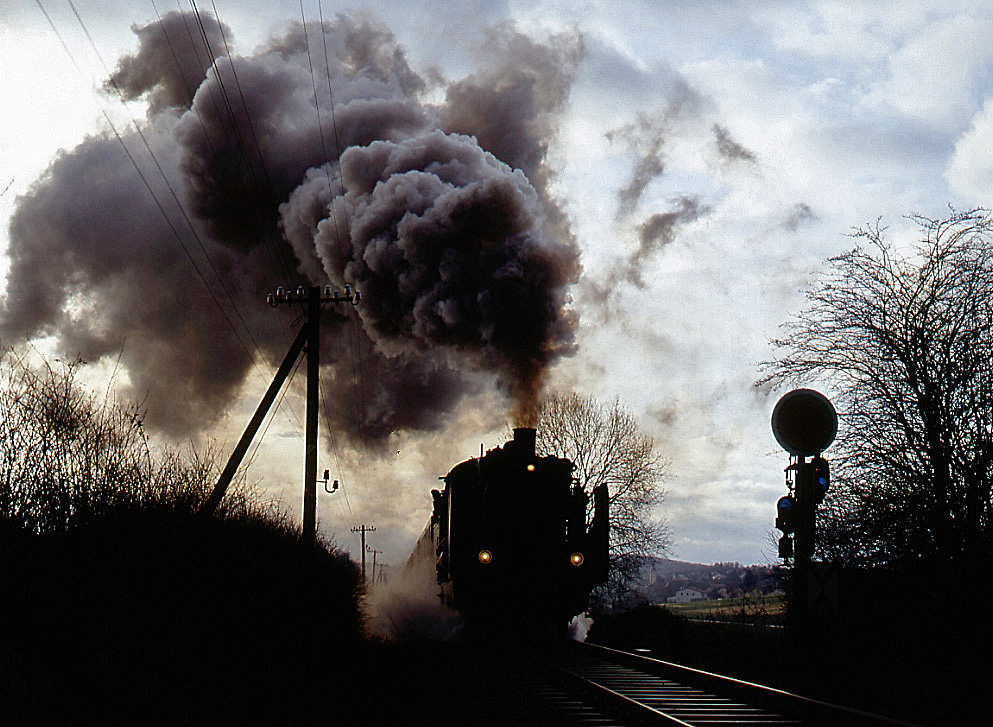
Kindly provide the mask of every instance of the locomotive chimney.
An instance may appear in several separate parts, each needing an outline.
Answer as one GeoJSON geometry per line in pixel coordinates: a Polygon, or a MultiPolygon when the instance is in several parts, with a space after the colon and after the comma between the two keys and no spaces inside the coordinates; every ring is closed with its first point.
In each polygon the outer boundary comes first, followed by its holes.
{"type": "Polygon", "coordinates": [[[525,457],[534,457],[536,444],[536,429],[522,427],[513,429],[514,435],[514,442],[516,447],[519,448],[525,457]]]}

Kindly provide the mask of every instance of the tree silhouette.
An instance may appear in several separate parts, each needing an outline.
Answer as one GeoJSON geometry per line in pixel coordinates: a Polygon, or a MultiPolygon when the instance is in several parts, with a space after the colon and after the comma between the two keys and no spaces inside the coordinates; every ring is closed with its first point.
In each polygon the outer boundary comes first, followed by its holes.
{"type": "Polygon", "coordinates": [[[988,563],[991,552],[990,518],[993,459],[993,223],[987,210],[976,209],[937,219],[914,215],[921,237],[913,252],[901,255],[884,238],[885,229],[877,223],[854,231],[857,247],[830,260],[830,269],[806,294],[811,305],[785,326],[786,335],[774,343],[783,350],[778,359],[766,363],[766,382],[804,385],[819,380],[829,387],[841,413],[841,432],[831,451],[834,484],[821,510],[818,534],[820,554],[851,563],[901,565],[947,562],[988,563]]]}
{"type": "Polygon", "coordinates": [[[664,500],[663,480],[665,461],[655,448],[654,440],[642,432],[633,416],[616,399],[607,406],[592,398],[572,393],[567,395],[552,395],[542,401],[537,419],[537,452],[542,455],[551,454],[571,459],[577,465],[574,475],[585,492],[591,495],[597,485],[606,484],[609,495],[610,515],[610,570],[606,584],[599,589],[598,598],[614,604],[626,595],[639,567],[647,557],[664,556],[671,544],[671,531],[659,518],[657,510],[664,500]]]}

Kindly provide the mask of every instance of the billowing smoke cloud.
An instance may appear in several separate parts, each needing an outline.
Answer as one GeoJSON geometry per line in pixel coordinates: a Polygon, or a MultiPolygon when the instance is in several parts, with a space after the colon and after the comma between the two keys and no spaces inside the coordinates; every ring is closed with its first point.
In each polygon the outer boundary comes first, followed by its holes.
{"type": "MultiPolygon", "coordinates": [[[[467,360],[480,370],[496,370],[519,406],[528,407],[537,397],[543,373],[555,359],[572,351],[574,319],[565,312],[567,286],[578,274],[578,258],[574,247],[545,235],[538,195],[521,171],[515,171],[478,146],[473,138],[436,131],[399,142],[377,141],[366,147],[351,147],[341,156],[340,171],[346,194],[336,200],[336,214],[317,223],[317,251],[329,279],[340,285],[351,284],[363,291],[365,303],[359,311],[366,331],[386,355],[402,360],[412,357],[437,361],[438,367],[454,370],[467,360]],[[348,232],[336,220],[348,220],[348,232]]],[[[294,192],[284,214],[297,219],[296,207],[313,208],[313,196],[326,197],[326,183],[317,176],[294,192]]],[[[301,240],[291,237],[298,249],[314,246],[309,234],[301,240]]]]}
{"type": "Polygon", "coordinates": [[[136,133],[120,132],[133,161],[115,136],[97,135],[58,157],[18,204],[11,225],[10,269],[0,317],[0,334],[5,342],[43,335],[55,336],[61,350],[92,360],[119,353],[134,395],[148,397],[149,423],[179,434],[207,427],[221,412],[260,354],[273,361],[281,358],[291,336],[287,314],[264,306],[264,296],[278,285],[351,284],[364,294],[356,327],[350,312],[330,310],[323,354],[325,392],[351,431],[372,442],[398,428],[439,429],[457,402],[496,379],[522,413],[537,393],[548,366],[574,350],[575,315],[569,310],[569,290],[580,274],[578,252],[564,215],[549,192],[548,144],[564,107],[582,48],[574,37],[536,43],[505,26],[492,30],[480,71],[448,85],[444,103],[432,106],[421,99],[427,83],[411,68],[391,32],[365,17],[341,15],[322,26],[296,24],[250,56],[227,56],[231,32],[208,15],[168,13],[160,21],[137,29],[138,51],[122,59],[108,88],[149,102],[149,120],[142,132],[157,165],[136,133]],[[137,164],[154,197],[135,174],[137,164]]]}
{"type": "Polygon", "coordinates": [[[141,44],[139,54],[123,56],[107,84],[108,90],[119,90],[127,100],[133,100],[147,94],[149,115],[154,116],[169,107],[189,107],[195,92],[205,79],[206,71],[224,48],[226,35],[231,31],[210,15],[201,16],[201,24],[197,24],[193,16],[171,11],[162,16],[160,23],[141,27],[132,27],[141,44]]]}

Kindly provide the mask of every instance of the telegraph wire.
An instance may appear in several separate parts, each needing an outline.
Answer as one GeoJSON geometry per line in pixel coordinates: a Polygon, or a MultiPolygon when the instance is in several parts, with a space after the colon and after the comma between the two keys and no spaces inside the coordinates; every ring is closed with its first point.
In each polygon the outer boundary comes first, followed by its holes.
{"type": "MultiPolygon", "coordinates": [[[[331,170],[332,166],[325,137],[313,57],[311,49],[303,0],[299,0],[301,22],[312,83],[313,96],[319,134],[328,186],[329,199],[328,205],[336,237],[341,235],[335,208],[335,196],[331,170]]],[[[340,157],[341,151],[334,114],[334,105],[331,81],[330,62],[327,46],[327,34],[325,29],[322,6],[319,2],[320,30],[323,44],[325,67],[328,85],[332,125],[335,131],[336,150],[335,155],[338,165],[339,184],[342,194],[345,190],[340,175],[340,157]]],[[[325,393],[323,381],[320,381],[319,386],[332,451],[339,473],[343,473],[328,402],[328,398],[325,393]]],[[[342,477],[342,491],[351,521],[356,521],[348,495],[348,489],[344,485],[344,477],[342,477]]],[[[347,215],[347,209],[343,204],[342,211],[346,237],[349,233],[347,215]]],[[[354,350],[350,350],[353,372],[353,380],[358,380],[355,376],[354,350]]],[[[362,395],[362,389],[360,385],[358,394],[362,395]]]]}
{"type": "MultiPolygon", "coordinates": [[[[234,62],[223,26],[213,1],[211,2],[235,85],[238,92],[251,140],[258,158],[258,164],[261,169],[264,186],[274,204],[279,201],[260,145],[234,62]]],[[[208,37],[200,12],[195,0],[189,0],[205,45],[208,50],[220,89],[234,126],[239,148],[243,148],[233,105],[223,75],[217,65],[217,59],[208,37]]],[[[288,260],[282,245],[275,239],[276,244],[272,248],[287,280],[300,282],[300,278],[294,271],[293,262],[288,260]]],[[[245,152],[243,153],[249,173],[256,181],[249,153],[245,152]]]]}
{"type": "MultiPolygon", "coordinates": [[[[324,19],[322,5],[322,0],[318,1],[319,16],[321,24],[323,48],[325,60],[326,75],[328,84],[330,111],[336,151],[336,158],[339,162],[337,167],[338,179],[343,195],[345,190],[341,171],[340,160],[342,152],[339,134],[334,111],[334,94],[332,88],[332,83],[330,65],[327,43],[327,35],[324,29],[324,19]]],[[[346,235],[349,234],[349,228],[347,214],[347,208],[343,207],[344,220],[346,235]]]]}
{"type": "Polygon", "coordinates": [[[323,381],[319,379],[319,388],[321,401],[325,416],[332,451],[339,474],[342,479],[341,486],[341,490],[344,496],[349,515],[353,523],[356,521],[348,496],[348,491],[344,483],[343,470],[340,459],[329,408],[328,399],[325,393],[323,381]]]}
{"type": "MultiPolygon", "coordinates": [[[[324,27],[323,5],[322,0],[318,0],[319,19],[321,24],[322,38],[327,83],[328,85],[330,113],[334,138],[338,180],[342,196],[346,191],[342,174],[340,161],[342,152],[340,137],[336,120],[334,96],[332,85],[330,60],[327,43],[327,34],[324,27]]],[[[356,383],[358,395],[355,402],[356,414],[359,414],[364,407],[367,400],[365,379],[363,375],[364,368],[359,331],[358,312],[350,320],[350,330],[354,345],[350,347],[350,358],[353,379],[356,383]],[[358,350],[358,366],[356,366],[356,350],[358,350]]],[[[342,204],[342,213],[345,232],[344,239],[350,239],[350,229],[347,204],[342,204]]],[[[333,194],[330,203],[332,219],[336,234],[338,234],[337,220],[334,216],[334,199],[333,194]]]]}
{"type": "MultiPolygon", "coordinates": [[[[194,258],[182,235],[153,188],[149,180],[109,114],[105,105],[98,99],[102,115],[137,173],[181,249],[227,324],[259,375],[266,378],[254,356],[210,284],[204,271],[194,258]]],[[[224,284],[224,280],[208,255],[203,243],[141,129],[132,117],[132,123],[164,181],[201,250],[214,272],[245,330],[263,361],[262,353],[239,309],[224,284]]],[[[70,61],[81,77],[85,79],[87,74],[82,69],[51,16],[40,0],[35,1],[70,61]]],[[[73,3],[69,0],[68,3],[105,70],[106,66],[91,35],[73,3]]],[[[123,93],[116,83],[111,83],[124,101],[123,93]]]]}
{"type": "MultiPolygon", "coordinates": [[[[314,103],[317,116],[317,122],[323,157],[325,162],[325,170],[328,182],[329,206],[336,235],[338,234],[338,228],[334,210],[334,196],[330,168],[330,160],[325,141],[315,73],[304,10],[303,0],[299,0],[299,4],[301,16],[301,21],[313,90],[314,103]]],[[[322,19],[321,26],[322,39],[325,35],[322,19]]],[[[325,61],[327,66],[327,57],[325,53],[325,61]]]]}
{"type": "MultiPolygon", "coordinates": [[[[156,194],[133,154],[128,147],[106,109],[101,102],[101,112],[139,176],[186,256],[234,333],[245,350],[251,356],[250,352],[238,333],[224,308],[208,283],[202,270],[183,241],[181,235],[156,194]]],[[[60,32],[55,25],[49,13],[40,0],[35,0],[73,65],[84,78],[86,74],[76,60],[60,32]]]]}
{"type": "MultiPolygon", "coordinates": [[[[193,235],[203,255],[213,272],[258,354],[262,356],[261,350],[222,276],[210,257],[201,238],[146,137],[139,124],[132,117],[131,122],[163,180],[183,218],[193,235]]],[[[72,0],[66,0],[106,74],[110,83],[122,101],[126,103],[126,95],[114,79],[95,42],[72,0]]],[[[159,208],[169,223],[188,258],[193,261],[192,257],[151,187],[140,170],[133,156],[127,149],[125,142],[106,113],[104,114],[128,155],[159,208]]],[[[199,275],[227,321],[231,329],[250,358],[254,358],[226,311],[214,294],[198,266],[194,263],[199,275]]],[[[64,42],[62,46],[68,49],[64,42]]]]}
{"type": "MultiPolygon", "coordinates": [[[[205,79],[209,68],[214,68],[217,84],[206,84],[209,98],[222,132],[226,138],[233,139],[245,169],[253,184],[259,184],[259,179],[249,152],[239,131],[233,107],[228,96],[221,72],[217,66],[215,55],[198,9],[194,1],[190,0],[191,8],[203,46],[197,43],[190,25],[190,13],[184,10],[181,0],[175,0],[202,75],[205,79]],[[207,61],[203,60],[200,54],[201,47],[207,51],[207,61]]],[[[254,140],[265,183],[271,198],[275,201],[276,195],[267,172],[248,109],[237,76],[220,18],[215,9],[215,15],[238,88],[246,118],[254,140]]],[[[294,280],[293,266],[287,263],[285,254],[277,240],[275,245],[261,245],[274,268],[281,268],[287,280],[294,280]]],[[[191,111],[196,114],[204,134],[204,139],[213,154],[215,147],[205,126],[199,109],[191,105],[191,111]]],[[[302,426],[298,416],[290,405],[290,414],[297,421],[290,423],[298,429],[302,426]]],[[[264,235],[272,241],[271,232],[263,231],[264,235]]],[[[266,362],[271,376],[273,368],[266,362]]]]}
{"type": "Polygon", "coordinates": [[[284,399],[291,385],[303,362],[305,357],[299,356],[295,366],[284,385],[281,389],[279,397],[272,408],[272,413],[269,415],[266,423],[260,434],[255,438],[256,442],[251,454],[247,457],[246,468],[254,461],[262,442],[284,399]]]}
{"type": "MultiPolygon", "coordinates": [[[[102,102],[98,101],[102,114],[148,192],[181,249],[222,315],[226,323],[250,359],[254,357],[225,308],[208,282],[206,273],[193,256],[180,231],[153,188],[152,184],[102,102]]],[[[136,119],[131,118],[131,123],[173,199],[182,217],[200,248],[201,252],[213,271],[230,303],[261,358],[265,361],[260,348],[217,268],[212,261],[198,232],[136,119]]],[[[83,19],[72,0],[66,0],[94,52],[104,69],[110,84],[124,103],[127,99],[123,91],[114,79],[83,19]]],[[[41,0],[35,1],[67,55],[81,77],[86,75],[41,0]]],[[[340,456],[328,405],[328,399],[321,384],[320,391],[325,411],[332,450],[338,470],[342,472],[340,456]]],[[[175,48],[165,30],[161,15],[153,4],[160,26],[188,92],[191,88],[177,57],[175,48]]],[[[262,442],[275,417],[275,411],[269,418],[251,453],[250,461],[256,457],[262,442]]],[[[349,499],[347,489],[341,485],[350,519],[355,522],[356,518],[349,499]]],[[[282,404],[288,390],[288,385],[281,393],[276,408],[282,404]]],[[[208,52],[212,53],[207,42],[202,22],[198,20],[208,52]]],[[[289,380],[293,379],[301,364],[301,358],[289,380]]],[[[202,128],[203,120],[194,109],[202,128]]],[[[317,103],[316,83],[314,79],[315,99],[317,103]]],[[[354,352],[352,352],[353,368],[354,372],[354,352]]],[[[252,363],[258,371],[258,363],[252,363]]],[[[322,150],[327,157],[326,147],[322,150]]],[[[244,111],[248,117],[247,105],[244,111]]]]}
{"type": "MultiPolygon", "coordinates": [[[[180,0],[176,0],[177,9],[183,20],[183,24],[201,74],[205,79],[208,71],[212,64],[209,47],[207,47],[208,58],[204,60],[201,56],[201,47],[196,41],[190,25],[189,15],[184,9],[180,0]]],[[[234,121],[222,112],[221,105],[217,97],[217,89],[212,85],[208,85],[207,90],[211,105],[225,135],[231,136],[230,126],[234,121]]],[[[214,148],[201,117],[201,125],[204,131],[204,139],[213,152],[214,148]]],[[[239,149],[240,153],[245,156],[243,149],[239,149]]],[[[199,110],[197,110],[198,118],[200,115],[199,110]]]]}
{"type": "MultiPolygon", "coordinates": [[[[328,180],[329,202],[328,206],[336,236],[342,237],[335,209],[335,197],[331,175],[331,164],[325,140],[317,87],[317,83],[304,10],[303,0],[299,0],[301,19],[313,87],[313,92],[320,139],[325,160],[325,170],[328,180]]],[[[327,33],[325,29],[322,4],[319,0],[318,5],[326,75],[328,86],[331,121],[334,134],[338,181],[342,196],[345,191],[340,165],[341,148],[334,111],[334,95],[332,85],[330,60],[327,43],[327,33]]],[[[358,399],[355,404],[357,415],[365,399],[364,382],[361,376],[361,370],[356,369],[354,346],[350,346],[350,357],[353,379],[358,385],[358,399]]],[[[347,205],[342,205],[342,212],[345,240],[350,234],[347,205]]],[[[356,327],[357,318],[350,318],[349,331],[352,335],[352,343],[357,346],[359,342],[356,327]]]]}
{"type": "MultiPolygon", "coordinates": [[[[167,31],[161,14],[154,0],[151,0],[151,4],[156,14],[160,30],[168,45],[172,56],[189,98],[193,99],[195,90],[186,76],[174,44],[167,31]]],[[[214,152],[214,146],[209,136],[201,114],[198,109],[191,105],[191,109],[198,121],[205,140],[212,154],[214,152]]],[[[197,60],[200,60],[194,44],[194,52],[197,53],[197,60]]]]}

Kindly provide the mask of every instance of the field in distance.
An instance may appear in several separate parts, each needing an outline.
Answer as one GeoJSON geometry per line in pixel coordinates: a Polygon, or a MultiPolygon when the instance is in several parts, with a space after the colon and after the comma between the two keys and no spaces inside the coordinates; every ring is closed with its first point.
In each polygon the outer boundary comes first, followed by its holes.
{"type": "Polygon", "coordinates": [[[686,603],[667,603],[662,606],[671,613],[685,618],[756,623],[778,623],[785,617],[786,602],[783,594],[754,594],[744,596],[713,600],[699,600],[686,603]]]}

